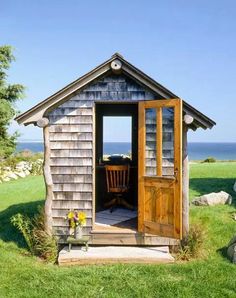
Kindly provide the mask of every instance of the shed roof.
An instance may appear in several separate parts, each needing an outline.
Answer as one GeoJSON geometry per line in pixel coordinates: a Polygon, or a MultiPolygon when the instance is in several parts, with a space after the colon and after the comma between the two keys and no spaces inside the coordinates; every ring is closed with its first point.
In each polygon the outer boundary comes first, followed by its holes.
{"type": "MultiPolygon", "coordinates": [[[[36,124],[37,121],[44,116],[45,112],[52,109],[68,99],[75,93],[82,88],[94,80],[104,75],[112,70],[112,63],[116,62],[121,65],[121,71],[125,74],[129,76],[156,93],[164,99],[179,98],[179,97],[147,75],[123,58],[123,56],[116,52],[111,58],[63,88],[54,94],[39,103],[27,111],[21,114],[14,119],[20,124],[28,125],[29,124],[36,124]]],[[[211,119],[187,103],[188,102],[183,101],[183,113],[191,116],[195,119],[190,126],[191,129],[195,130],[199,127],[204,128],[202,129],[212,128],[216,123],[211,119]]]]}

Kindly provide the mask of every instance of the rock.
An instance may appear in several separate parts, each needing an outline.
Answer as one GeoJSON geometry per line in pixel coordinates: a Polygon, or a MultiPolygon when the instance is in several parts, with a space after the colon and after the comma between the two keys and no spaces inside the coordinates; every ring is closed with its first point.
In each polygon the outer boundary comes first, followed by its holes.
{"type": "Polygon", "coordinates": [[[230,241],[228,245],[227,254],[228,257],[231,261],[232,262],[235,264],[236,264],[236,236],[234,236],[230,241]]]}
{"type": "Polygon", "coordinates": [[[27,169],[25,170],[24,171],[24,172],[26,176],[30,175],[30,173],[28,169],[27,169]]]}
{"type": "Polygon", "coordinates": [[[29,163],[28,166],[28,170],[31,171],[32,167],[32,163],[29,163]]]}
{"type": "Polygon", "coordinates": [[[17,163],[15,168],[18,170],[20,170],[27,169],[27,168],[29,164],[29,163],[25,161],[20,161],[22,162],[17,163]]]}
{"type": "Polygon", "coordinates": [[[22,171],[18,171],[14,173],[16,174],[16,175],[22,178],[26,177],[27,175],[22,171]]]}
{"type": "Polygon", "coordinates": [[[0,168],[0,183],[12,180],[18,179],[18,177],[24,178],[25,177],[32,174],[33,175],[38,175],[42,174],[43,159],[39,159],[33,162],[23,161],[18,162],[14,168],[7,166],[0,168]]]}
{"type": "Polygon", "coordinates": [[[199,206],[212,206],[217,205],[230,204],[232,203],[232,199],[231,195],[223,191],[217,193],[213,193],[215,192],[208,194],[195,198],[192,202],[193,204],[199,206]]]}
{"type": "Polygon", "coordinates": [[[236,180],[233,187],[234,192],[236,192],[236,180]]]}
{"type": "Polygon", "coordinates": [[[2,177],[2,181],[7,182],[11,180],[10,178],[6,177],[2,177]]]}
{"type": "Polygon", "coordinates": [[[6,178],[7,177],[11,179],[15,179],[14,180],[18,179],[18,177],[14,172],[10,172],[6,174],[6,178]]]}
{"type": "Polygon", "coordinates": [[[7,166],[2,168],[4,169],[3,170],[4,172],[11,171],[11,167],[7,166]]]}

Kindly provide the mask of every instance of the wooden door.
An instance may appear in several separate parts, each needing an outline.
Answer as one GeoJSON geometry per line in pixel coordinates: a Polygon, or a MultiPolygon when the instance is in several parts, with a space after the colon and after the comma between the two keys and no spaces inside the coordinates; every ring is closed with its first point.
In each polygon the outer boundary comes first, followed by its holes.
{"type": "Polygon", "coordinates": [[[139,102],[139,143],[138,160],[139,164],[138,169],[138,227],[139,232],[147,233],[167,237],[172,237],[180,240],[182,236],[182,102],[179,98],[170,100],[160,100],[139,102]]]}

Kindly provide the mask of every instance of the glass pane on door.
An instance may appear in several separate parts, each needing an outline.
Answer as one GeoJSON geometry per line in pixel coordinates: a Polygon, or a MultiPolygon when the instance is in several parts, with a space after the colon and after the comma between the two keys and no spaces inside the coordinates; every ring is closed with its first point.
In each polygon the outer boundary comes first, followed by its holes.
{"type": "Polygon", "coordinates": [[[174,108],[162,108],[162,176],[173,176],[174,174],[174,108]]]}
{"type": "Polygon", "coordinates": [[[146,109],[145,110],[145,122],[146,134],[145,138],[146,142],[145,147],[145,175],[150,176],[156,176],[157,172],[156,167],[157,167],[156,152],[157,148],[156,139],[157,128],[156,125],[157,121],[156,120],[157,116],[156,109],[154,108],[148,108],[146,109]]]}

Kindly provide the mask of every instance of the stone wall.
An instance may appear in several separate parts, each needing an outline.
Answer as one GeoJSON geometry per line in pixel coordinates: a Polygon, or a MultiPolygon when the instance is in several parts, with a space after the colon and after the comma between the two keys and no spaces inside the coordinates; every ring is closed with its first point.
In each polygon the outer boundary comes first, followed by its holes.
{"type": "Polygon", "coordinates": [[[39,159],[33,162],[29,161],[22,161],[18,162],[15,166],[0,166],[0,183],[18,179],[19,178],[23,178],[29,175],[38,175],[42,174],[43,159],[39,159]]]}

